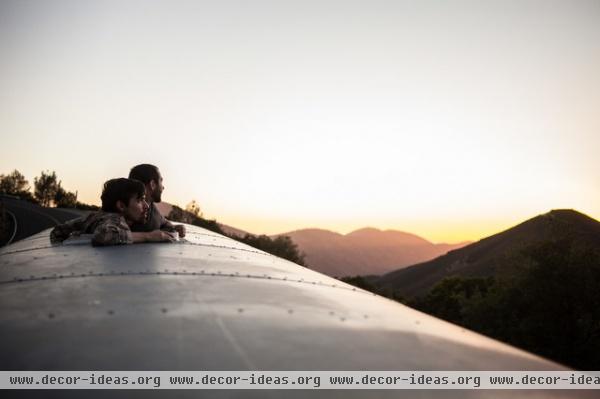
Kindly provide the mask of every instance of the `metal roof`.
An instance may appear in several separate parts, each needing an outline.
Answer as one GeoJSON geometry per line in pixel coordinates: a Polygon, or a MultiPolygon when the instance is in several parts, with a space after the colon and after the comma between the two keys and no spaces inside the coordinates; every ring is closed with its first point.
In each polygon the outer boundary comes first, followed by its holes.
{"type": "MultiPolygon", "coordinates": [[[[84,241],[52,246],[49,241],[49,230],[4,248],[0,254],[0,369],[5,370],[566,370],[562,366],[425,314],[199,227],[187,225],[187,239],[171,244],[141,244],[107,247],[93,247],[84,241]]],[[[514,397],[516,393],[524,397],[580,397],[586,391],[472,391],[311,391],[310,396],[342,397],[514,397]]],[[[233,391],[216,393],[218,396],[264,397],[274,392],[233,391]]],[[[126,397],[136,394],[147,397],[148,391],[128,391],[126,397]]],[[[302,392],[286,391],[285,396],[303,397],[302,392]]],[[[199,396],[201,391],[186,391],[191,396],[199,396]]]]}

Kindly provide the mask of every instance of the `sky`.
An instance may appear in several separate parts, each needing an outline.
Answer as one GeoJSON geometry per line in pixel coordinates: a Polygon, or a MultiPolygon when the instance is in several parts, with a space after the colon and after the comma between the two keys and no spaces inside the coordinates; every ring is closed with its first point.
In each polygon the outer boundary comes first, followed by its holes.
{"type": "Polygon", "coordinates": [[[0,174],[17,169],[31,181],[43,170],[55,171],[66,189],[78,192],[79,200],[98,204],[103,181],[125,175],[137,163],[153,163],[161,169],[165,186],[163,200],[183,206],[195,198],[206,217],[255,233],[275,234],[303,228],[322,228],[344,233],[366,226],[411,232],[437,243],[480,239],[552,209],[573,208],[600,220],[600,1],[565,0],[471,1],[285,1],[60,1],[0,1],[0,174]]]}

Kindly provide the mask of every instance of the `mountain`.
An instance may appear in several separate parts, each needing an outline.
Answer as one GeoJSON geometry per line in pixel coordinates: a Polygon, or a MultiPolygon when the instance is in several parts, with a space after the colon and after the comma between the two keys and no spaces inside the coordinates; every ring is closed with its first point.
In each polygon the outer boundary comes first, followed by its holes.
{"type": "MultiPolygon", "coordinates": [[[[298,247],[299,251],[306,254],[305,262],[310,268],[328,275],[337,277],[363,275],[381,275],[396,269],[434,258],[451,250],[461,247],[469,243],[449,244],[434,244],[414,234],[393,230],[382,231],[374,228],[363,228],[344,235],[323,229],[305,229],[272,236],[289,236],[298,247]]],[[[249,233],[245,231],[219,223],[219,227],[227,234],[242,237],[249,233]]],[[[163,202],[157,205],[162,215],[168,215],[172,208],[171,204],[163,202]]]]}
{"type": "Polygon", "coordinates": [[[507,230],[446,254],[435,259],[408,267],[387,274],[374,281],[383,292],[392,292],[408,298],[426,294],[437,282],[448,276],[481,277],[492,276],[502,272],[519,263],[519,256],[522,251],[534,245],[570,240],[582,247],[600,248],[600,222],[574,210],[561,209],[537,216],[507,230]]]}
{"type": "Polygon", "coordinates": [[[434,258],[451,250],[466,245],[466,243],[456,244],[434,244],[414,234],[393,230],[382,231],[374,228],[363,228],[344,235],[323,229],[306,229],[294,231],[280,235],[289,236],[292,240],[306,256],[305,261],[311,269],[333,276],[370,275],[379,275],[412,264],[434,258]]]}

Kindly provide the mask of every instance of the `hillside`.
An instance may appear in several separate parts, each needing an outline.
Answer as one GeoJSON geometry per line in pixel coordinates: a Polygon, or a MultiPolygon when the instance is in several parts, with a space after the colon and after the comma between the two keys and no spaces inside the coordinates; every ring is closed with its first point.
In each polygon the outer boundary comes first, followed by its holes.
{"type": "Polygon", "coordinates": [[[476,277],[484,277],[497,275],[517,263],[517,259],[522,250],[536,244],[550,243],[562,240],[571,240],[581,246],[586,247],[600,247],[600,222],[574,210],[554,210],[548,213],[534,217],[514,227],[459,249],[454,250],[445,255],[438,258],[386,274],[376,281],[377,286],[384,292],[390,292],[409,298],[426,294],[436,283],[447,277],[453,276],[476,277]]]}
{"type": "Polygon", "coordinates": [[[289,232],[281,235],[289,236],[302,252],[306,254],[305,260],[310,268],[325,274],[336,277],[355,275],[380,275],[399,268],[434,258],[445,253],[450,250],[466,245],[465,243],[457,244],[434,244],[416,235],[394,230],[383,231],[372,228],[364,228],[344,235],[327,230],[317,229],[306,229],[289,232]]]}

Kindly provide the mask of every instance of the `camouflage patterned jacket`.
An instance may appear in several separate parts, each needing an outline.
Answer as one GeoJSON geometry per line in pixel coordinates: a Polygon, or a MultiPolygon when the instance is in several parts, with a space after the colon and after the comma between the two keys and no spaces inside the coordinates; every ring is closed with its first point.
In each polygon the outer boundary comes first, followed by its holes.
{"type": "Polygon", "coordinates": [[[131,231],[123,216],[114,213],[99,211],[101,212],[93,212],[86,217],[78,218],[57,226],[51,231],[50,238],[52,243],[59,243],[72,236],[77,236],[81,234],[92,234],[92,245],[96,246],[126,244],[132,244],[133,240],[131,231]]]}

